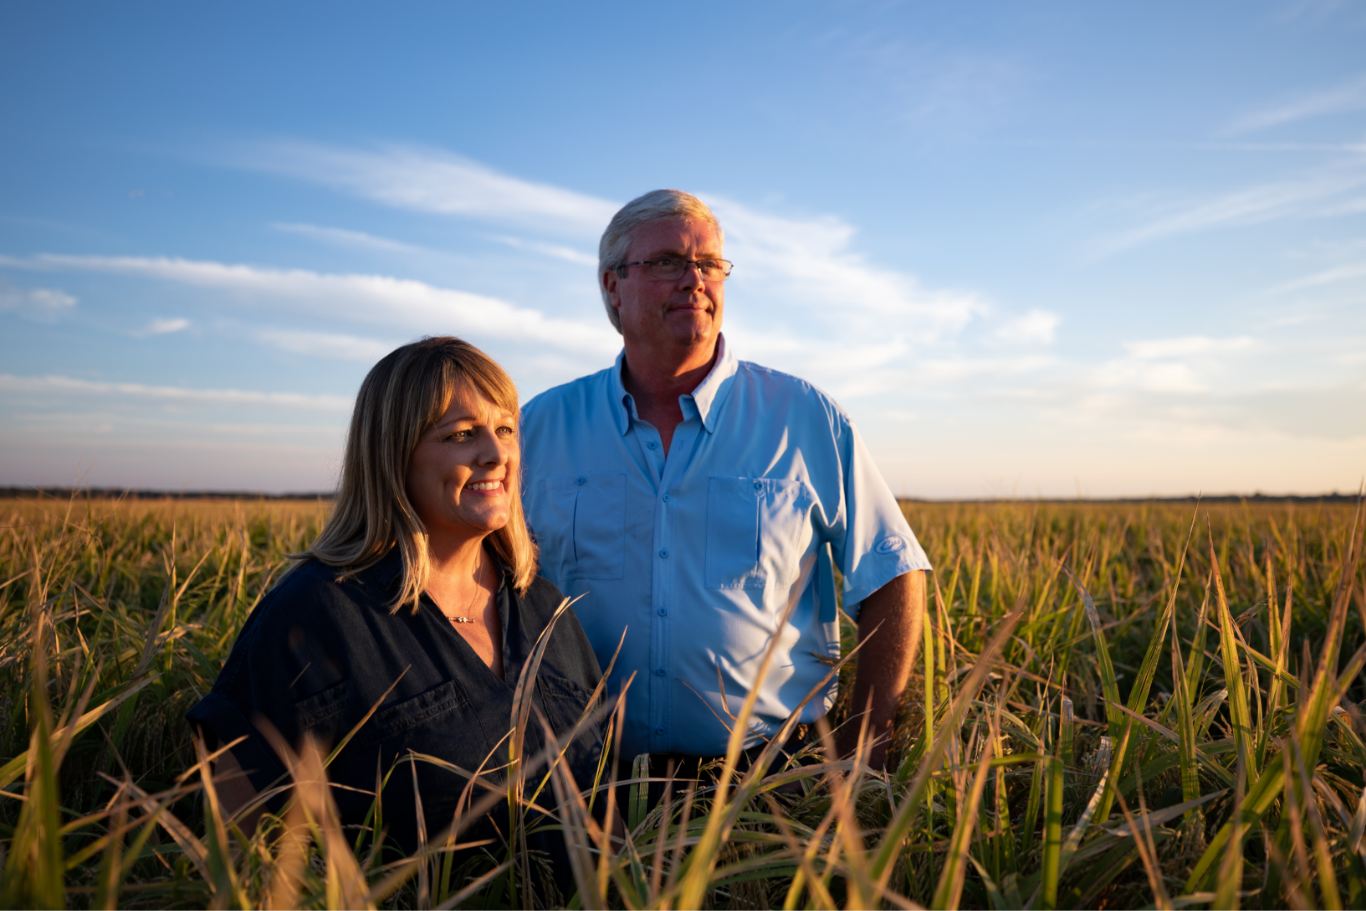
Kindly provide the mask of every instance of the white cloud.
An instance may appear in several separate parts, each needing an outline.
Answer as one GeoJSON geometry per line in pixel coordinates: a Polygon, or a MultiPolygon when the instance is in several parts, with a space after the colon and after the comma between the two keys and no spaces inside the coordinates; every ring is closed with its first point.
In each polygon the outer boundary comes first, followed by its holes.
{"type": "Polygon", "coordinates": [[[1338,283],[1360,277],[1366,276],[1366,264],[1353,264],[1334,267],[1270,288],[1266,293],[1272,294],[1338,283]]]}
{"type": "Polygon", "coordinates": [[[1129,341],[1122,344],[1127,356],[1110,360],[1092,371],[1084,388],[1113,390],[1119,388],[1145,392],[1193,394],[1210,392],[1214,377],[1224,372],[1226,356],[1245,354],[1257,350],[1260,346],[1256,340],[1248,336],[1213,338],[1205,336],[1187,336],[1161,339],[1129,341]]]}
{"type": "Polygon", "coordinates": [[[895,336],[927,342],[961,333],[973,317],[987,312],[987,303],[975,292],[925,288],[914,275],[872,264],[852,247],[856,228],[833,216],[796,219],[761,213],[733,201],[711,197],[710,202],[726,230],[728,257],[736,261],[736,286],[743,284],[745,296],[769,305],[767,316],[792,326],[806,325],[810,337],[828,340],[832,331],[841,337],[862,336],[874,330],[885,345],[895,336]]]}
{"type": "Polygon", "coordinates": [[[396,208],[513,223],[550,231],[598,236],[617,209],[618,204],[551,185],[522,180],[466,158],[440,150],[415,146],[385,145],[367,149],[334,147],[304,142],[281,142],[249,147],[234,163],[240,166],[277,173],[331,187],[396,208]]]}
{"type": "Polygon", "coordinates": [[[581,322],[546,317],[541,311],[518,307],[500,299],[383,275],[321,273],[299,269],[278,269],[171,258],[81,256],[42,254],[26,259],[0,256],[0,265],[50,271],[83,271],[141,277],[239,293],[251,304],[270,304],[275,311],[282,301],[293,305],[294,312],[315,318],[336,319],[427,333],[448,331],[524,342],[533,341],[577,352],[615,354],[620,343],[607,321],[581,322]]]}
{"type": "Polygon", "coordinates": [[[1062,320],[1061,315],[1054,312],[1036,309],[1032,309],[1023,315],[1006,321],[995,332],[996,337],[1009,343],[1026,345],[1031,344],[1050,344],[1055,340],[1056,331],[1062,320]]]}
{"type": "Polygon", "coordinates": [[[1132,356],[1141,360],[1150,360],[1201,355],[1210,355],[1234,352],[1244,352],[1256,347],[1256,340],[1248,336],[1241,336],[1230,338],[1213,338],[1205,336],[1186,336],[1172,338],[1126,342],[1122,345],[1132,356]]]}
{"type": "Polygon", "coordinates": [[[386,238],[362,232],[332,227],[319,226],[305,223],[274,223],[270,226],[278,231],[296,234],[337,246],[355,249],[369,249],[384,252],[396,252],[405,253],[426,252],[423,248],[386,238]]]}
{"type": "Polygon", "coordinates": [[[78,303],[76,298],[59,290],[43,288],[19,288],[11,285],[0,276],[0,312],[14,312],[23,317],[39,322],[53,322],[61,315],[70,311],[78,303]]]}
{"type": "Polygon", "coordinates": [[[394,349],[397,345],[375,340],[340,334],[271,330],[263,330],[257,333],[257,339],[288,351],[302,354],[373,363],[394,349]]]}
{"type": "Polygon", "coordinates": [[[1366,194],[1359,193],[1366,185],[1366,156],[1358,155],[1292,179],[1260,184],[1209,198],[1186,201],[1169,206],[1167,211],[1139,227],[1107,238],[1096,245],[1097,251],[1104,255],[1175,235],[1219,228],[1260,224],[1279,220],[1337,216],[1351,214],[1366,207],[1366,194]]]}
{"type": "Polygon", "coordinates": [[[1223,131],[1228,134],[1239,134],[1262,130],[1315,117],[1361,110],[1366,110],[1366,72],[1330,88],[1286,98],[1237,119],[1223,131]]]}
{"type": "Polygon", "coordinates": [[[190,325],[190,321],[185,318],[154,318],[144,327],[134,334],[138,336],[146,336],[170,334],[186,330],[190,325]]]}
{"type": "Polygon", "coordinates": [[[353,401],[347,397],[276,392],[257,392],[229,389],[198,389],[130,383],[99,382],[55,375],[34,377],[0,374],[0,392],[81,395],[104,395],[142,398],[174,403],[237,406],[269,406],[337,411],[349,411],[353,401]]]}
{"type": "Polygon", "coordinates": [[[586,252],[563,246],[529,241],[514,237],[498,235],[491,239],[515,248],[527,250],[580,265],[596,266],[598,262],[597,256],[586,252]]]}

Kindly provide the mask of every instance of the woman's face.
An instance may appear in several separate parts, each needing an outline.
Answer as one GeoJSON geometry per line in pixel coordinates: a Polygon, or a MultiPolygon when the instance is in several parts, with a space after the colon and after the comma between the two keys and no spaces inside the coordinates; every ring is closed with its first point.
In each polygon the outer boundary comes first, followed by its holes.
{"type": "Polygon", "coordinates": [[[481,538],[505,526],[511,516],[519,474],[519,442],[517,438],[517,417],[492,404],[469,385],[457,385],[445,413],[420,439],[410,458],[405,489],[432,540],[481,538]]]}

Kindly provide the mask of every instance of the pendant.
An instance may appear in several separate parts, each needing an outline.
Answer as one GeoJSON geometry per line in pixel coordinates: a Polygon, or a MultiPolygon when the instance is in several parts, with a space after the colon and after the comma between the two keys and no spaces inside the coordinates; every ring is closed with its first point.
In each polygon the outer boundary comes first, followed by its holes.
{"type": "Polygon", "coordinates": [[[474,622],[473,618],[461,617],[449,617],[450,622],[458,624],[465,624],[474,622]]]}

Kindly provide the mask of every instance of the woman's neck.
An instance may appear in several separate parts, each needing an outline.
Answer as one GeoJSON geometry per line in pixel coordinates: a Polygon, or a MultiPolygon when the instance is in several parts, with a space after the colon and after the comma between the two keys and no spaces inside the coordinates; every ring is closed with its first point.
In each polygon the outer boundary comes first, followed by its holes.
{"type": "Polygon", "coordinates": [[[429,536],[428,541],[429,564],[432,576],[445,581],[477,579],[487,558],[483,551],[484,534],[476,537],[457,539],[447,537],[429,536]]]}

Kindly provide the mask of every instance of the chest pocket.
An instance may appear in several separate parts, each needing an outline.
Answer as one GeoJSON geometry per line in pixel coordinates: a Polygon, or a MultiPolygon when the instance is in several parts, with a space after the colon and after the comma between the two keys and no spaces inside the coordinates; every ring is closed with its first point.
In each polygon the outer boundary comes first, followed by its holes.
{"type": "Polygon", "coordinates": [[[541,552],[542,569],[552,581],[561,582],[573,579],[622,579],[624,572],[625,474],[621,472],[588,472],[582,474],[553,476],[542,481],[538,499],[540,505],[533,520],[541,552]]]}
{"type": "Polygon", "coordinates": [[[765,478],[710,477],[708,483],[706,558],[706,583],[708,588],[718,589],[739,588],[748,589],[787,585],[796,578],[809,524],[808,513],[814,501],[805,484],[800,481],[765,478]]]}

